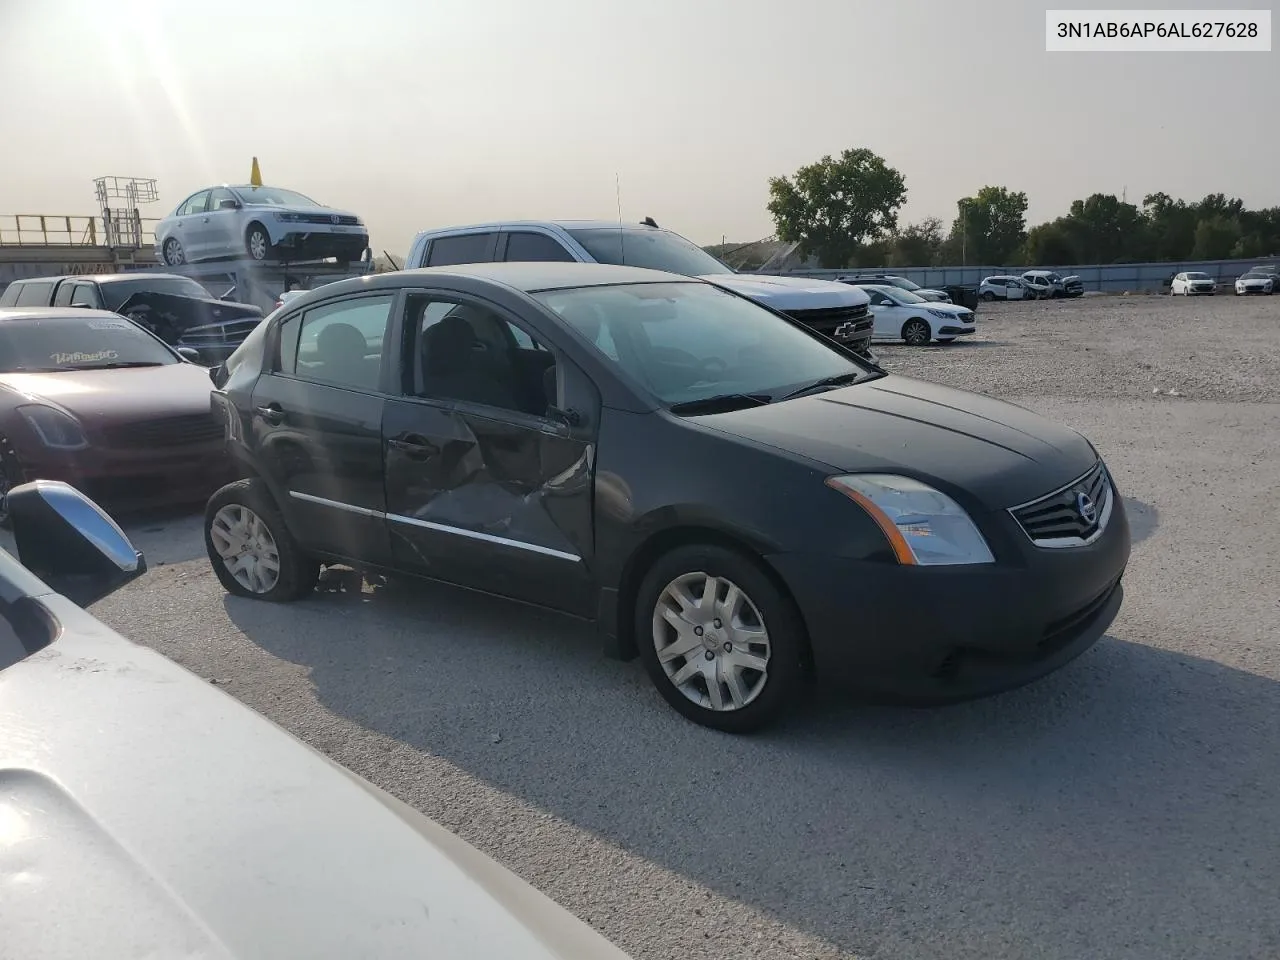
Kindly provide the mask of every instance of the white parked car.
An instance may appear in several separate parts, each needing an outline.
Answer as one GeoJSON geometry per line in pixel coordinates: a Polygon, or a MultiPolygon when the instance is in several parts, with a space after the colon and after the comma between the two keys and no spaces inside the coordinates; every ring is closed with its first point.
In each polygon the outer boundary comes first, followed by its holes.
{"type": "Polygon", "coordinates": [[[610,221],[525,221],[492,223],[424,231],[415,236],[405,261],[405,269],[502,261],[600,263],[654,269],[703,279],[783,313],[859,353],[868,354],[873,329],[866,296],[855,287],[820,279],[739,273],[680,235],[660,227],[650,218],[636,226],[610,221]]]}
{"type": "Polygon", "coordinates": [[[1215,295],[1217,284],[1208,274],[1201,272],[1183,272],[1175,275],[1170,286],[1170,295],[1215,295]]]}
{"type": "Polygon", "coordinates": [[[332,960],[427,957],[437,960],[627,960],[623,953],[536,889],[451,833],[152,649],[129,642],[82,609],[146,572],[145,561],[110,517],[67,484],[37,480],[10,490],[9,504],[20,561],[0,549],[0,821],[0,955],[7,958],[211,958],[332,960]]]}
{"type": "Polygon", "coordinates": [[[882,274],[859,274],[850,276],[838,277],[837,282],[860,286],[873,285],[888,285],[900,288],[913,293],[930,301],[949,303],[953,302],[951,296],[943,290],[924,288],[908,278],[896,275],[882,274]]]}
{"type": "Polygon", "coordinates": [[[873,338],[879,341],[901,341],[912,346],[924,346],[935,340],[944,343],[951,342],[958,337],[972,335],[976,330],[974,313],[966,307],[929,301],[913,293],[891,285],[866,285],[859,287],[870,297],[870,308],[874,319],[873,338]]]}
{"type": "Polygon", "coordinates": [[[979,295],[980,299],[988,302],[999,299],[1008,300],[1034,299],[1038,292],[1020,277],[1009,275],[995,275],[983,279],[979,287],[979,295]]]}
{"type": "Polygon", "coordinates": [[[1270,295],[1276,293],[1280,286],[1280,273],[1273,268],[1252,268],[1236,280],[1234,285],[1235,295],[1260,294],[1270,295]]]}
{"type": "Polygon", "coordinates": [[[209,260],[247,257],[254,261],[286,260],[292,262],[333,258],[348,262],[361,259],[368,245],[368,232],[362,220],[353,213],[324,206],[297,192],[274,187],[243,185],[209,187],[192,194],[156,226],[156,256],[170,266],[209,260]]]}

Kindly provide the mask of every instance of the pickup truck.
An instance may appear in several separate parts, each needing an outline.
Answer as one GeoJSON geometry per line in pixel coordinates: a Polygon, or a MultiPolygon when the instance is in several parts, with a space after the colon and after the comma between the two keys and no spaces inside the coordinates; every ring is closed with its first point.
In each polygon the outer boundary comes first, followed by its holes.
{"type": "Polygon", "coordinates": [[[215,299],[196,281],[177,275],[140,271],[120,274],[31,278],[12,281],[0,295],[0,306],[65,306],[109,310],[127,317],[155,334],[171,346],[195,348],[203,364],[215,365],[226,359],[261,320],[264,312],[256,306],[215,299]]]}
{"type": "Polygon", "coordinates": [[[769,307],[869,358],[873,324],[867,294],[848,285],[826,280],[738,273],[693,243],[647,218],[637,226],[608,221],[510,221],[422,231],[413,240],[405,264],[405,269],[501,261],[555,261],[611,264],[647,268],[703,279],[769,307]]]}

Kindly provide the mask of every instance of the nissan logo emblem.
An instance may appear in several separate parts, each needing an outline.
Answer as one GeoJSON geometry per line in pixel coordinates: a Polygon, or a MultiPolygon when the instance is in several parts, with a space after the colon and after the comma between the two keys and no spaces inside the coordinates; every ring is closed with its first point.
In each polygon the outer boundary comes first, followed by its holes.
{"type": "Polygon", "coordinates": [[[1076,504],[1079,515],[1086,524],[1093,524],[1097,518],[1097,512],[1095,503],[1085,492],[1077,493],[1076,504]]]}

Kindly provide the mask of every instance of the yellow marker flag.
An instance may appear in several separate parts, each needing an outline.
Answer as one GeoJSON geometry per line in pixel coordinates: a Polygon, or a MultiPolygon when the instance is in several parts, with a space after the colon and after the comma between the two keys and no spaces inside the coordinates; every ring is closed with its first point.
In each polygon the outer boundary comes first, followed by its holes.
{"type": "Polygon", "coordinates": [[[252,160],[252,164],[250,180],[250,184],[253,186],[262,186],[262,180],[259,167],[258,159],[255,155],[252,160]]]}

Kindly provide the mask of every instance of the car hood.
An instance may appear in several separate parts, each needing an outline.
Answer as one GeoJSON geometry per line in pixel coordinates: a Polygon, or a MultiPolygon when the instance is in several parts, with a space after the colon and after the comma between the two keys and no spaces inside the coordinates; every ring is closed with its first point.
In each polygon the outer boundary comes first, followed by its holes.
{"type": "Polygon", "coordinates": [[[1250,283],[1255,283],[1264,284],[1270,282],[1275,282],[1276,278],[1265,276],[1258,276],[1242,276],[1238,278],[1237,282],[1250,283]]]}
{"type": "Polygon", "coordinates": [[[699,278],[719,285],[781,311],[835,308],[861,306],[869,303],[869,297],[863,292],[847,284],[819,279],[748,274],[712,274],[699,278]]]}
{"type": "Polygon", "coordinates": [[[310,207],[298,207],[283,205],[252,205],[245,208],[247,210],[261,210],[274,213],[283,212],[305,215],[321,215],[330,216],[334,215],[345,216],[356,216],[352,211],[324,206],[310,207]]]}
{"type": "Polygon", "coordinates": [[[107,370],[86,370],[49,373],[0,373],[0,393],[7,393],[11,402],[46,402],[70,413],[89,429],[118,422],[130,422],[166,415],[209,413],[212,387],[207,369],[191,363],[177,363],[164,366],[107,370]]]}
{"type": "MultiPolygon", "coordinates": [[[[930,300],[923,304],[907,304],[908,307],[923,307],[926,309],[955,316],[972,316],[973,312],[969,308],[959,304],[930,300]]],[[[922,294],[924,291],[916,291],[917,294],[922,294]]]]}
{"type": "Polygon", "coordinates": [[[53,643],[0,672],[0,874],[5,880],[5,956],[69,959],[87,956],[339,960],[358,957],[502,958],[512,960],[627,960],[624,954],[537,890],[432,821],[347,771],[218,689],[151,650],[128,642],[62,596],[48,592],[38,600],[62,629],[53,643]]]}
{"type": "Polygon", "coordinates": [[[891,374],[876,380],[802,398],[698,418],[701,425],[828,465],[835,472],[885,472],[911,475],[947,491],[958,491],[993,511],[1043,496],[1085,473],[1098,458],[1087,440],[1075,431],[1005,401],[891,374]]]}

